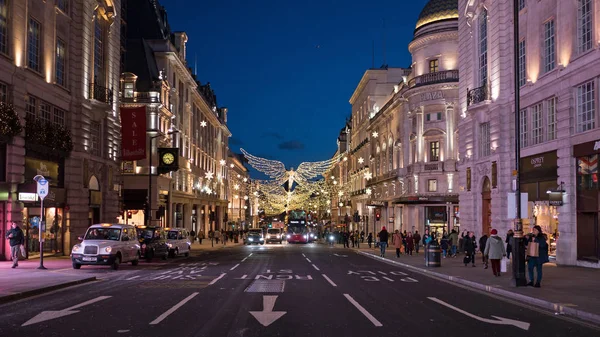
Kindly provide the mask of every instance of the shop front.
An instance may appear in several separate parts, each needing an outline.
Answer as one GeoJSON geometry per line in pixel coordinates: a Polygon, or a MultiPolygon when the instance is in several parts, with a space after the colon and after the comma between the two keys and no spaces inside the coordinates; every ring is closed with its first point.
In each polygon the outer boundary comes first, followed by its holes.
{"type": "Polygon", "coordinates": [[[598,181],[598,160],[600,153],[600,140],[586,143],[575,145],[573,151],[577,167],[576,180],[577,189],[576,192],[577,216],[577,259],[596,263],[600,261],[600,225],[599,221],[600,209],[600,193],[598,181]]]}
{"type": "Polygon", "coordinates": [[[549,254],[555,257],[559,234],[558,221],[558,204],[550,201],[551,194],[556,193],[561,194],[557,185],[558,176],[557,171],[558,167],[557,162],[557,151],[542,153],[527,157],[521,158],[520,165],[520,184],[521,192],[528,193],[528,199],[531,210],[527,219],[523,219],[523,229],[525,233],[529,233],[535,225],[539,225],[548,236],[549,240],[549,254]]]}
{"type": "Polygon", "coordinates": [[[403,210],[406,215],[405,221],[407,225],[404,229],[413,232],[418,231],[422,233],[427,229],[431,235],[435,233],[438,238],[454,229],[460,232],[460,224],[458,214],[459,207],[458,204],[458,196],[450,195],[445,196],[412,196],[399,198],[393,203],[403,205],[403,210]]]}

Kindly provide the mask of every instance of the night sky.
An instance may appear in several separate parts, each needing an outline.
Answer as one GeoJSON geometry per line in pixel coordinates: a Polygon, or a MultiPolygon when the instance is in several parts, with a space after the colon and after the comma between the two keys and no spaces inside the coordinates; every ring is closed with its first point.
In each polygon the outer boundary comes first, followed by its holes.
{"type": "Polygon", "coordinates": [[[383,43],[385,35],[386,63],[391,67],[408,67],[412,61],[407,47],[411,39],[418,16],[428,0],[401,1],[397,0],[356,1],[316,0],[295,1],[291,0],[223,0],[207,1],[185,0],[160,0],[167,11],[172,31],[184,31],[188,34],[187,55],[189,67],[194,68],[196,55],[198,79],[203,83],[210,82],[217,96],[218,104],[229,108],[228,125],[233,135],[229,143],[232,150],[238,153],[240,147],[255,155],[283,161],[288,169],[304,161],[328,160],[336,150],[336,139],[351,111],[349,99],[365,71],[373,66],[372,45],[375,44],[374,64],[377,69],[384,63],[383,43]]]}

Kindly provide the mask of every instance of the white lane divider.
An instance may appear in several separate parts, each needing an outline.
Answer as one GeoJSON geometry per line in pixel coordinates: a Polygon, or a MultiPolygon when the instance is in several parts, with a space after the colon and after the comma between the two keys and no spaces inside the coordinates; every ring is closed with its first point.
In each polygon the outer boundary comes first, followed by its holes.
{"type": "Polygon", "coordinates": [[[390,278],[386,277],[382,277],[382,279],[389,280],[387,281],[394,282],[394,280],[390,278]]]}
{"type": "Polygon", "coordinates": [[[153,325],[155,325],[160,323],[161,322],[170,315],[184,305],[189,301],[199,294],[198,292],[194,292],[189,296],[184,299],[171,308],[151,322],[148,324],[153,325]]]}
{"type": "Polygon", "coordinates": [[[306,259],[309,263],[313,263],[312,262],[310,259],[306,258],[306,259]]]}
{"type": "Polygon", "coordinates": [[[314,264],[311,265],[318,271],[320,271],[320,269],[314,264]]]}
{"type": "Polygon", "coordinates": [[[373,316],[363,307],[355,300],[348,294],[344,294],[348,301],[352,304],[366,317],[375,325],[373,326],[380,327],[384,325],[380,322],[373,316]]]}
{"type": "Polygon", "coordinates": [[[230,271],[231,271],[237,268],[240,264],[237,264],[231,268],[230,271]]]}
{"type": "Polygon", "coordinates": [[[137,278],[141,277],[141,275],[136,275],[138,276],[134,276],[126,279],[127,280],[133,280],[137,278]]]}
{"type": "Polygon", "coordinates": [[[303,252],[302,255],[302,256],[306,258],[306,256],[303,252]]]}
{"type": "Polygon", "coordinates": [[[226,275],[226,273],[222,273],[220,276],[211,281],[208,285],[212,285],[219,281],[222,278],[226,275]]]}
{"type": "Polygon", "coordinates": [[[243,262],[247,260],[249,258],[247,257],[241,260],[241,262],[243,262]]]}
{"type": "Polygon", "coordinates": [[[337,286],[327,275],[323,274],[322,275],[333,287],[337,287],[337,286]]]}

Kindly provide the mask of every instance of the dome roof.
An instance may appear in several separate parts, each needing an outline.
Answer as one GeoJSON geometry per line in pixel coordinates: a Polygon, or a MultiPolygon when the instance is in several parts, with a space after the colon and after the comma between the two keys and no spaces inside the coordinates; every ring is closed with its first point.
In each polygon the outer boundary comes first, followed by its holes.
{"type": "Polygon", "coordinates": [[[421,12],[417,21],[416,30],[425,25],[438,21],[449,19],[458,19],[459,15],[458,4],[458,0],[430,0],[425,6],[421,12]]]}

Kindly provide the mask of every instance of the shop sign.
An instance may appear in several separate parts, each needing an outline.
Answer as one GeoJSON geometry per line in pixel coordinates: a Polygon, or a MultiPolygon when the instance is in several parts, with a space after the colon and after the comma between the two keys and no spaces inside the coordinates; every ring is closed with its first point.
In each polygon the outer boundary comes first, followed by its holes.
{"type": "Polygon", "coordinates": [[[590,155],[600,153],[600,140],[596,140],[596,141],[589,142],[581,144],[575,145],[573,148],[574,156],[577,157],[581,157],[590,155]]]}
{"type": "Polygon", "coordinates": [[[127,161],[146,159],[146,106],[130,108],[120,107],[121,123],[122,149],[122,160],[129,160],[127,161]]]}
{"type": "Polygon", "coordinates": [[[132,161],[123,161],[122,164],[122,173],[131,174],[135,173],[135,169],[134,162],[132,161]]]}
{"type": "Polygon", "coordinates": [[[563,206],[563,194],[561,191],[555,192],[553,191],[548,194],[549,198],[549,205],[552,206],[563,206]]]}
{"type": "Polygon", "coordinates": [[[521,168],[520,170],[521,182],[530,181],[534,181],[555,180],[557,177],[557,151],[553,151],[523,158],[521,158],[521,168]]]}
{"type": "Polygon", "coordinates": [[[18,199],[19,201],[28,202],[36,202],[37,200],[37,194],[35,193],[18,193],[18,199]]]}
{"type": "Polygon", "coordinates": [[[33,180],[35,176],[40,175],[44,176],[49,182],[50,186],[58,186],[59,180],[59,165],[58,163],[26,157],[25,158],[25,181],[27,182],[33,180]]]}

